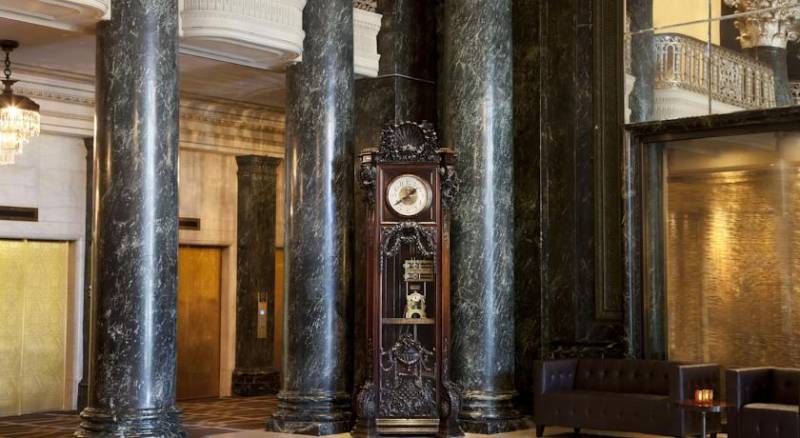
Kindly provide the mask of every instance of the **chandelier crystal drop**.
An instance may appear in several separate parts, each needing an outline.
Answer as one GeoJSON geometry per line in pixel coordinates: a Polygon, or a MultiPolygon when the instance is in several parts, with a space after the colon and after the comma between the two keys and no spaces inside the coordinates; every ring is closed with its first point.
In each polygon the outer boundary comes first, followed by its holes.
{"type": "Polygon", "coordinates": [[[0,47],[5,53],[5,67],[3,72],[6,77],[2,81],[4,87],[0,99],[0,165],[14,164],[16,156],[22,153],[24,145],[40,134],[40,118],[39,105],[27,97],[14,94],[12,87],[17,81],[11,79],[11,69],[10,54],[19,44],[15,41],[4,40],[0,42],[0,47]]]}

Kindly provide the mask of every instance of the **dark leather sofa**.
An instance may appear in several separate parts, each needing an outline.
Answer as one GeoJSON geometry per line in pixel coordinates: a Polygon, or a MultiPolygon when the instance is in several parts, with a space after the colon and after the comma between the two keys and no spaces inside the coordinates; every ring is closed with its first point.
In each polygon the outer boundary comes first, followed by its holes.
{"type": "MultiPolygon", "coordinates": [[[[661,361],[612,359],[571,359],[537,362],[535,371],[534,420],[537,426],[537,435],[541,437],[546,426],[563,426],[575,428],[577,432],[582,428],[612,431],[636,432],[647,434],[680,437],[700,434],[700,421],[698,415],[685,412],[675,405],[675,401],[691,399],[696,388],[712,388],[719,394],[720,382],[720,367],[714,364],[690,365],[661,361]]],[[[707,432],[713,435],[720,431],[720,416],[709,416],[707,432]]]]}
{"type": "Polygon", "coordinates": [[[733,438],[798,438],[800,434],[800,369],[774,368],[746,368],[726,371],[726,399],[733,407],[728,414],[728,437],[733,438]]]}

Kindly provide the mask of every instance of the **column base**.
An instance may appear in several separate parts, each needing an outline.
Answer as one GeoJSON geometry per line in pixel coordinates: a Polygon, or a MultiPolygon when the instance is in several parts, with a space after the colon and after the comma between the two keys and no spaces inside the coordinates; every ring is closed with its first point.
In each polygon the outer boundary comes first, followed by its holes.
{"type": "Polygon", "coordinates": [[[499,393],[475,392],[465,392],[462,403],[462,407],[458,421],[463,431],[468,433],[487,434],[496,434],[529,428],[529,425],[512,403],[516,393],[512,391],[499,393]]]}
{"type": "Polygon", "coordinates": [[[280,386],[280,372],[273,368],[267,368],[265,369],[238,369],[234,370],[232,378],[232,393],[238,396],[252,396],[278,394],[280,386]]]}
{"type": "Polygon", "coordinates": [[[293,393],[282,392],[278,394],[279,406],[267,423],[267,430],[274,432],[320,436],[350,432],[353,427],[350,397],[344,393],[317,395],[300,395],[293,393]]]}
{"type": "Polygon", "coordinates": [[[74,436],[79,438],[121,436],[184,438],[186,434],[181,424],[180,411],[177,407],[166,409],[144,409],[122,414],[89,407],[83,410],[80,415],[82,421],[74,436]]]}

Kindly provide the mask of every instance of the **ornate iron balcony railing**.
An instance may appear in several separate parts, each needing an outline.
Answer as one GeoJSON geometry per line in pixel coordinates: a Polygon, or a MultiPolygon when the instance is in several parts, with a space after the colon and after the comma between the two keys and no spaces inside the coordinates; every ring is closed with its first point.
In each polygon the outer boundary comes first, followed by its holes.
{"type": "Polygon", "coordinates": [[[731,50],[711,45],[710,61],[706,54],[708,46],[705,42],[680,34],[660,34],[655,36],[656,64],[656,89],[679,88],[703,94],[710,94],[712,99],[731,105],[748,109],[766,108],[775,106],[774,83],[774,74],[770,67],[731,50]]]}
{"type": "MultiPolygon", "coordinates": [[[[710,63],[706,56],[707,43],[682,34],[657,34],[655,38],[656,74],[655,83],[657,89],[682,89],[710,96],[714,100],[745,109],[769,108],[775,106],[774,83],[774,74],[770,67],[734,51],[714,45],[711,46],[710,63]]],[[[631,38],[626,34],[625,41],[625,64],[626,72],[631,73],[631,38]]]]}

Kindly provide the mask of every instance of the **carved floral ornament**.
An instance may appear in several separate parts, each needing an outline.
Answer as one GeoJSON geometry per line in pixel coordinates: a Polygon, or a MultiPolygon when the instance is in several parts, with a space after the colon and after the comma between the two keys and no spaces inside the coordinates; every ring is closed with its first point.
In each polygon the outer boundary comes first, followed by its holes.
{"type": "Polygon", "coordinates": [[[771,47],[786,48],[787,41],[797,41],[800,34],[800,0],[724,0],[727,5],[735,8],[737,14],[748,14],[735,19],[735,25],[739,32],[739,38],[742,48],[765,47],[771,47]]]}
{"type": "Polygon", "coordinates": [[[367,10],[365,11],[375,12],[377,7],[377,0],[354,0],[354,8],[358,9],[367,10]]]}

